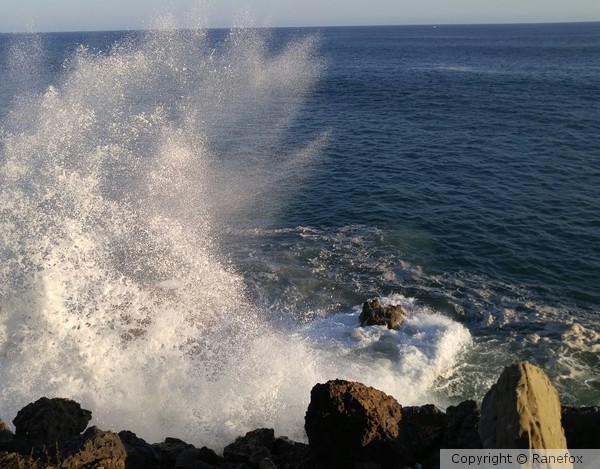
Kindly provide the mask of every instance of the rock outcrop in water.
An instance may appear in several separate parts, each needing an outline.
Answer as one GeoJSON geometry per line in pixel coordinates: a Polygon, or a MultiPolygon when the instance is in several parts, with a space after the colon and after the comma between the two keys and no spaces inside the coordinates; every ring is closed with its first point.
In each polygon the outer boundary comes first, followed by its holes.
{"type": "Polygon", "coordinates": [[[374,299],[376,300],[364,302],[361,314],[359,318],[361,326],[368,326],[381,325],[386,326],[390,329],[398,329],[404,320],[407,314],[406,310],[401,305],[394,305],[382,306],[378,299],[374,299]]]}
{"type": "Polygon", "coordinates": [[[16,429],[15,435],[0,419],[0,467],[4,469],[80,468],[131,469],[209,469],[213,468],[260,469],[282,468],[286,469],[371,468],[400,468],[418,464],[425,469],[439,467],[439,448],[472,449],[506,447],[556,448],[566,440],[568,448],[600,448],[600,409],[596,407],[574,408],[565,406],[562,410],[562,426],[556,391],[542,370],[526,362],[521,362],[504,370],[499,379],[485,397],[481,407],[471,400],[450,407],[444,412],[432,405],[403,407],[392,397],[378,390],[356,382],[336,380],[314,386],[304,422],[309,445],[276,436],[273,430],[264,428],[251,431],[225,447],[221,456],[207,447],[199,448],[175,438],[166,438],[163,443],[150,444],[129,431],[114,432],[101,430],[93,426],[81,433],[91,418],[91,412],[66,399],[41,399],[19,411],[13,422],[16,429]]]}

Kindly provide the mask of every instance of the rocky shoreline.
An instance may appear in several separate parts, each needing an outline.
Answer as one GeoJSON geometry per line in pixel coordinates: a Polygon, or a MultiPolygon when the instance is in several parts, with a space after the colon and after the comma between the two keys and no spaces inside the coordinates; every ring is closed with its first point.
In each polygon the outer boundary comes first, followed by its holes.
{"type": "Polygon", "coordinates": [[[528,362],[520,362],[506,368],[480,404],[471,399],[450,407],[444,412],[433,405],[402,407],[393,397],[358,382],[335,380],[313,386],[305,420],[305,427],[309,444],[295,442],[283,436],[276,437],[272,429],[264,428],[253,430],[225,447],[221,455],[206,447],[198,448],[177,438],[167,438],[161,443],[149,444],[129,431],[105,431],[93,426],[87,428],[93,413],[68,399],[43,397],[21,409],[13,420],[15,433],[0,419],[0,467],[8,469],[74,468],[119,469],[201,469],[222,468],[239,469],[306,468],[400,468],[409,467],[438,468],[440,448],[471,449],[519,448],[558,449],[600,448],[600,407],[561,407],[557,392],[543,371],[528,362]]]}

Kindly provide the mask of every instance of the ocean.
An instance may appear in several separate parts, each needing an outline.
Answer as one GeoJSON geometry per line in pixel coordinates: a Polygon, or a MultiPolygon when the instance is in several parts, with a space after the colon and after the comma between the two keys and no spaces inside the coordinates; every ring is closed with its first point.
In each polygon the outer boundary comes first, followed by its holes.
{"type": "Polygon", "coordinates": [[[130,430],[152,443],[170,436],[218,449],[251,429],[270,426],[278,434],[305,442],[304,417],[313,384],[336,378],[360,381],[394,396],[403,406],[433,403],[443,408],[469,398],[480,400],[505,366],[525,359],[545,369],[566,405],[600,405],[600,23],[511,25],[200,29],[183,31],[167,21],[151,32],[0,34],[0,417],[9,423],[20,408],[42,396],[72,398],[93,412],[92,423],[103,429],[130,430]],[[407,308],[409,315],[399,330],[358,326],[362,302],[375,298],[407,308]]]}

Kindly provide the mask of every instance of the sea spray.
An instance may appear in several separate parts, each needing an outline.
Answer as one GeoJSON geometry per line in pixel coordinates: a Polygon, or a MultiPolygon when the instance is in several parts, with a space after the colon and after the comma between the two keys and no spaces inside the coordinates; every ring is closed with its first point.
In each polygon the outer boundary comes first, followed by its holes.
{"type": "MultiPolygon", "coordinates": [[[[153,31],[118,42],[105,52],[81,46],[61,65],[63,73],[40,91],[27,82],[2,122],[0,137],[0,383],[0,416],[9,421],[22,406],[42,395],[73,398],[93,411],[93,424],[105,429],[129,429],[151,442],[170,436],[219,449],[236,436],[257,427],[268,426],[295,439],[303,440],[303,417],[313,384],[337,377],[364,381],[413,404],[423,397],[436,378],[451,369],[461,348],[469,343],[469,333],[456,322],[438,316],[402,298],[414,315],[404,330],[357,329],[355,312],[343,312],[308,325],[274,320],[276,314],[256,302],[237,266],[223,252],[222,236],[228,231],[264,223],[293,195],[296,184],[308,175],[327,140],[327,129],[292,147],[284,139],[323,70],[314,37],[302,38],[272,49],[267,31],[239,27],[224,35],[202,29],[180,30],[168,20],[153,31]]],[[[23,42],[11,62],[26,67],[43,61],[43,46],[35,39],[36,46],[29,57],[23,42]]]]}

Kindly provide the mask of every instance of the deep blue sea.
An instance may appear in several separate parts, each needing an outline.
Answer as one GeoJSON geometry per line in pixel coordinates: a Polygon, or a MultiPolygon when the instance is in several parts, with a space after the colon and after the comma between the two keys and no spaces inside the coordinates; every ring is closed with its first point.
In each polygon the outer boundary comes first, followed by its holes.
{"type": "Polygon", "coordinates": [[[542,367],[557,387],[563,404],[600,406],[600,22],[575,24],[411,26],[211,30],[179,30],[171,24],[153,32],[110,32],[0,35],[0,383],[0,417],[9,422],[23,405],[45,394],[74,398],[95,413],[93,423],[104,429],[130,429],[151,442],[174,436],[217,449],[249,429],[265,426],[302,441],[303,418],[313,384],[335,378],[358,380],[392,394],[403,406],[432,402],[443,408],[468,398],[481,399],[505,366],[524,358],[542,367]],[[410,315],[399,331],[358,327],[361,303],[375,297],[407,308],[410,315]]]}

